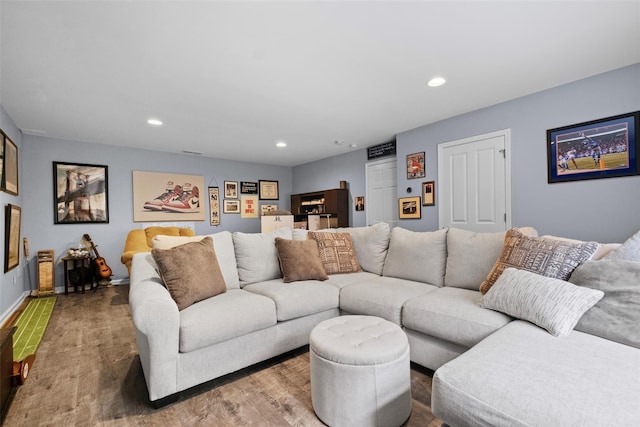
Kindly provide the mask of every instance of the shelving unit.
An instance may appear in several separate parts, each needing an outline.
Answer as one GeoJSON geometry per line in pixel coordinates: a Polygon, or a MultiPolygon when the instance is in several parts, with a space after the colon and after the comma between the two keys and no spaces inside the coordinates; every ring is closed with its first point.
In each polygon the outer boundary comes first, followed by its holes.
{"type": "Polygon", "coordinates": [[[291,211],[294,216],[294,221],[297,223],[305,222],[309,223],[309,215],[320,215],[320,228],[327,228],[327,224],[330,228],[345,227],[349,227],[348,189],[329,189],[315,192],[296,194],[291,195],[291,211]]]}

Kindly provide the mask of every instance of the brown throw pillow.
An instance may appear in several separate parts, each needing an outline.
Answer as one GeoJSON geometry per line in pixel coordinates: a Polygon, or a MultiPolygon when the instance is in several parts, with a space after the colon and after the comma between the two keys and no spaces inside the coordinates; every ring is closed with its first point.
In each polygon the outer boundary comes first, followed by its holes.
{"type": "Polygon", "coordinates": [[[188,243],[168,249],[152,249],[152,255],[157,264],[160,275],[171,296],[175,301],[180,311],[199,301],[226,292],[226,286],[213,246],[213,241],[211,237],[205,237],[201,241],[188,243]]]}
{"type": "Polygon", "coordinates": [[[347,273],[358,272],[362,271],[355,254],[351,238],[349,233],[314,232],[310,231],[307,235],[308,239],[312,239],[317,242],[320,256],[327,274],[347,273]]]}
{"type": "Polygon", "coordinates": [[[317,243],[313,240],[293,240],[276,237],[275,243],[281,268],[283,275],[283,281],[287,283],[304,280],[318,280],[323,281],[328,279],[327,275],[319,255],[317,243]]]}
{"type": "Polygon", "coordinates": [[[480,287],[480,292],[485,295],[506,268],[511,267],[524,270],[544,276],[567,281],[573,270],[593,255],[598,248],[598,243],[594,242],[575,243],[562,240],[526,236],[515,228],[507,231],[505,236],[503,248],[500,256],[485,280],[480,287]]]}

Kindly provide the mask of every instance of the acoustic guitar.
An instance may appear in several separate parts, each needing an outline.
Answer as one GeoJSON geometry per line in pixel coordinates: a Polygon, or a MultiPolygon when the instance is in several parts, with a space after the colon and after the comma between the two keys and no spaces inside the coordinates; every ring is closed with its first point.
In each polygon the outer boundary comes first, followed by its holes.
{"type": "Polygon", "coordinates": [[[83,239],[89,243],[96,257],[95,262],[97,274],[102,278],[109,278],[113,274],[111,268],[107,264],[104,258],[100,256],[99,251],[98,253],[97,247],[92,241],[88,234],[84,234],[83,239]]]}

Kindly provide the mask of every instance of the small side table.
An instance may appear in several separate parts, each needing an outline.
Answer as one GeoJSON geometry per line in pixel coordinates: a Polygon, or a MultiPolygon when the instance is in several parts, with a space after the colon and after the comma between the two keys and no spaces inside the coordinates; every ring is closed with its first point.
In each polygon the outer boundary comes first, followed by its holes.
{"type": "MultiPolygon", "coordinates": [[[[83,295],[85,292],[85,286],[87,279],[85,272],[91,267],[91,257],[87,255],[88,256],[66,256],[62,258],[65,278],[65,295],[67,295],[70,286],[74,286],[74,292],[78,292],[78,287],[81,286],[83,295]],[[70,273],[74,271],[74,274],[79,267],[80,274],[79,281],[75,283],[71,283],[70,273]],[[71,265],[71,269],[69,269],[69,265],[71,265]]],[[[90,283],[93,287],[93,278],[90,283]]]]}

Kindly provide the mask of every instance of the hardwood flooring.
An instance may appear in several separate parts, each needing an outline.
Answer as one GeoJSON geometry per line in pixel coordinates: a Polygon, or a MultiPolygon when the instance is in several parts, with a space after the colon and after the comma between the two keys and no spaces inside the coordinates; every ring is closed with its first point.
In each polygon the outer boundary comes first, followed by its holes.
{"type": "MultiPolygon", "coordinates": [[[[5,426],[256,426],[321,426],[311,407],[309,373],[309,356],[306,349],[300,349],[277,358],[185,391],[177,402],[157,410],[150,405],[135,342],[135,336],[128,305],[128,286],[114,286],[81,294],[59,295],[51,320],[37,354],[36,360],[25,384],[17,388],[4,422],[5,426]]],[[[412,366],[412,412],[406,426],[440,426],[441,422],[430,412],[432,372],[412,366]]]]}

